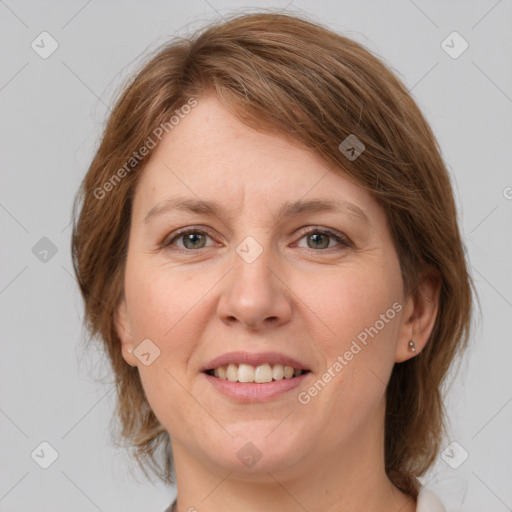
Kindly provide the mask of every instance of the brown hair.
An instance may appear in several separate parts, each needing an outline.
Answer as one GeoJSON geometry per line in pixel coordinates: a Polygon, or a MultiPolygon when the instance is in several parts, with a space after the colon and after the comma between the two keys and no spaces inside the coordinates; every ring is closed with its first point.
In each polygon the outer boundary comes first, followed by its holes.
{"type": "Polygon", "coordinates": [[[114,323],[114,310],[123,292],[123,280],[133,193],[150,154],[126,168],[126,161],[151,138],[156,144],[155,129],[164,122],[170,132],[169,119],[176,109],[207,94],[216,94],[239,120],[259,130],[271,129],[298,142],[318,154],[328,166],[368,190],[385,210],[399,258],[406,294],[418,294],[419,275],[428,271],[439,275],[441,285],[439,311],[428,344],[420,354],[404,363],[395,364],[387,390],[385,429],[385,462],[387,474],[397,487],[414,497],[418,491],[417,477],[423,475],[437,456],[444,428],[441,387],[454,356],[468,343],[473,287],[467,269],[450,180],[434,135],[403,83],[377,58],[356,42],[304,19],[283,14],[261,13],[240,16],[206,28],[189,39],[179,39],[161,47],[123,91],[109,118],[100,145],[76,197],[72,244],[74,268],[85,303],[85,323],[90,336],[101,338],[114,372],[118,399],[117,410],[121,437],[128,441],[141,468],[150,467],[163,481],[171,482],[172,463],[169,436],[152,411],[145,396],[137,370],[124,361],[114,323]],[[366,147],[359,157],[350,161],[338,145],[353,133],[366,147]],[[105,183],[110,182],[107,199],[99,197],[106,190],[105,183]],[[159,447],[164,449],[163,458],[158,456],[159,447]]]}

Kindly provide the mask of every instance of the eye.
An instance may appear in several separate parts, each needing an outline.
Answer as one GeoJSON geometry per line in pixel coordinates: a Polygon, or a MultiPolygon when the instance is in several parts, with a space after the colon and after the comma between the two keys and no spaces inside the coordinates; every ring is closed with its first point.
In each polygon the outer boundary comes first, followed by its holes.
{"type": "Polygon", "coordinates": [[[331,241],[334,240],[343,247],[351,247],[352,245],[346,237],[338,233],[325,228],[316,228],[308,230],[299,240],[306,238],[307,242],[307,249],[319,250],[332,249],[331,241]]]}
{"type": "MultiPolygon", "coordinates": [[[[171,237],[162,243],[162,248],[184,252],[189,252],[210,247],[206,245],[207,239],[213,237],[206,230],[193,227],[183,229],[171,234],[171,237]]],[[[334,231],[327,228],[316,228],[303,231],[299,240],[307,239],[307,249],[316,250],[323,250],[337,248],[332,243],[333,239],[341,248],[354,247],[349,239],[340,233],[334,231]]]]}
{"type": "Polygon", "coordinates": [[[175,245],[173,241],[182,242],[183,246],[177,246],[178,250],[187,251],[205,248],[206,246],[206,238],[211,238],[206,231],[195,228],[188,228],[178,232],[170,239],[169,239],[162,244],[163,247],[167,247],[175,245]]]}

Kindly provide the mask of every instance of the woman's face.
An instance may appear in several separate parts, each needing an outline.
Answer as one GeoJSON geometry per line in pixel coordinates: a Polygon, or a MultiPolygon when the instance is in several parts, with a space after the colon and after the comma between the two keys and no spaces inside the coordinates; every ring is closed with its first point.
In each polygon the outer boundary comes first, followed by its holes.
{"type": "Polygon", "coordinates": [[[209,467],[249,473],[272,471],[302,472],[305,468],[328,467],[328,461],[360,461],[383,444],[384,393],[394,362],[410,358],[406,346],[412,334],[409,318],[412,305],[404,296],[399,263],[384,212],[365,190],[327,169],[319,158],[276,135],[257,132],[233,118],[215,98],[204,98],[162,141],[144,171],[134,196],[125,279],[125,297],[119,306],[117,319],[126,362],[137,367],[148,399],[156,416],[171,435],[175,460],[190,459],[209,467]],[[232,382],[204,373],[222,365],[231,379],[273,381],[260,383],[232,382]],[[296,361],[287,365],[308,371],[299,377],[280,379],[287,358],[296,361]],[[254,363],[237,372],[238,363],[254,363]],[[226,354],[227,360],[211,363],[226,354]]]}

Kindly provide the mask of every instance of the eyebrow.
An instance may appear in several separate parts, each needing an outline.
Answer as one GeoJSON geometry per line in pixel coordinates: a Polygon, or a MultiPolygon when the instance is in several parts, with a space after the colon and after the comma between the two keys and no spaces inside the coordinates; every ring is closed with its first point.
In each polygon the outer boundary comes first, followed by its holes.
{"type": "MultiPolygon", "coordinates": [[[[370,226],[372,225],[368,217],[361,208],[354,204],[343,200],[327,199],[314,199],[306,201],[300,200],[293,202],[287,202],[282,205],[277,215],[279,220],[289,217],[295,217],[305,213],[332,212],[343,212],[351,214],[370,226]]],[[[182,197],[174,197],[166,200],[150,209],[144,219],[144,223],[148,223],[152,218],[169,213],[173,210],[181,210],[199,214],[215,216],[223,220],[226,216],[221,204],[217,202],[213,201],[186,198],[182,197]]]]}

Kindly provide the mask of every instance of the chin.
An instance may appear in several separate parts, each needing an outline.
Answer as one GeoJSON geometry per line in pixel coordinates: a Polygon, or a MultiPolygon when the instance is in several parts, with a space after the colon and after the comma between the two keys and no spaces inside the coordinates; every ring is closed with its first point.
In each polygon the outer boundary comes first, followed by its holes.
{"type": "MultiPolygon", "coordinates": [[[[213,446],[222,447],[221,450],[209,451],[207,456],[213,464],[223,467],[226,471],[231,471],[247,477],[258,479],[257,475],[264,475],[268,478],[267,473],[284,471],[297,464],[304,459],[304,450],[298,450],[296,446],[305,446],[304,440],[297,440],[297,431],[291,432],[285,428],[280,432],[276,422],[269,423],[268,428],[260,429],[255,425],[250,428],[241,429],[239,434],[234,435],[223,443],[212,443],[209,448],[213,446]]],[[[227,429],[232,433],[232,429],[227,429]]]]}

